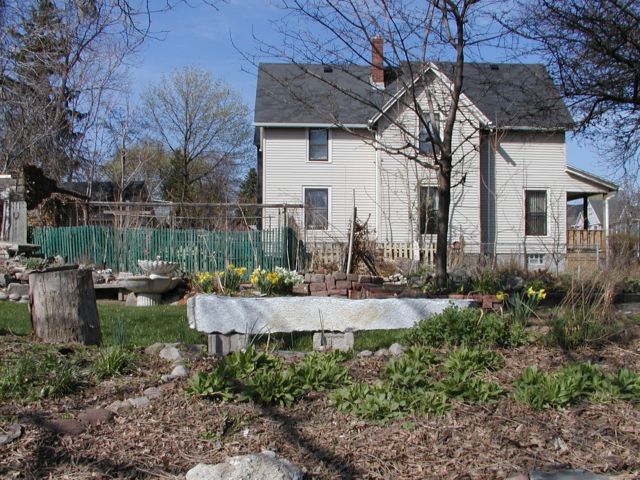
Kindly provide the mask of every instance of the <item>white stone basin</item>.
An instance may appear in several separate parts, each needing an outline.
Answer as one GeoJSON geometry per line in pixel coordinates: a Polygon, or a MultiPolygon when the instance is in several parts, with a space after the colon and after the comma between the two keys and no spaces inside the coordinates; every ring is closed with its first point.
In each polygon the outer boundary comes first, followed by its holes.
{"type": "Polygon", "coordinates": [[[145,272],[149,274],[153,274],[168,277],[178,269],[180,265],[179,263],[160,260],[138,260],[138,266],[145,272]]]}
{"type": "Polygon", "coordinates": [[[137,294],[139,293],[148,294],[161,294],[169,291],[175,288],[180,281],[180,277],[164,277],[156,276],[152,278],[148,276],[133,276],[128,278],[122,279],[118,282],[126,289],[137,294]]]}

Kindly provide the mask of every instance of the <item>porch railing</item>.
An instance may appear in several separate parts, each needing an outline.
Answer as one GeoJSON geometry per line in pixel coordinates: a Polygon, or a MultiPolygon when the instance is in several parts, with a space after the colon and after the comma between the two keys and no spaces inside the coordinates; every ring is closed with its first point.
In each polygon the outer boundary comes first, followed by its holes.
{"type": "Polygon", "coordinates": [[[569,251],[582,250],[598,250],[603,251],[605,244],[604,230],[571,230],[567,230],[567,248],[569,251]]]}

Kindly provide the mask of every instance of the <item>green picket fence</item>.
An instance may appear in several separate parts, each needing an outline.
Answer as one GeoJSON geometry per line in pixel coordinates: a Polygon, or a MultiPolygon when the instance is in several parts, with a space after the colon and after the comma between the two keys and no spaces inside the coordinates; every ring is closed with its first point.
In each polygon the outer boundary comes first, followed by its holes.
{"type": "Polygon", "coordinates": [[[137,261],[141,259],[154,259],[159,256],[163,260],[179,262],[183,270],[188,273],[220,270],[228,263],[249,268],[249,272],[258,267],[272,269],[277,266],[294,269],[296,265],[296,253],[298,249],[298,238],[291,228],[280,228],[267,230],[226,232],[189,229],[180,230],[145,228],[131,228],[119,229],[101,226],[79,226],[75,227],[37,227],[30,229],[30,242],[41,246],[43,254],[48,257],[61,255],[70,263],[90,263],[117,271],[138,271],[137,261]]]}

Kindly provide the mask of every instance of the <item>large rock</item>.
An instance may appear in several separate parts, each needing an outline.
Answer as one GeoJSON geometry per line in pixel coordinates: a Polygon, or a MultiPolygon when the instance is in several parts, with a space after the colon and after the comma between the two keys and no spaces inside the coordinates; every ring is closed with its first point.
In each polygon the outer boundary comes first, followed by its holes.
{"type": "Polygon", "coordinates": [[[303,474],[301,470],[285,459],[279,458],[274,452],[264,451],[262,453],[231,457],[224,462],[216,465],[199,464],[187,472],[185,480],[302,480],[303,474]]]}
{"type": "Polygon", "coordinates": [[[251,333],[309,331],[333,331],[390,329],[409,328],[419,321],[441,312],[446,308],[452,306],[463,308],[474,305],[473,301],[465,300],[400,298],[354,300],[332,297],[287,297],[253,298],[231,297],[211,295],[199,295],[188,299],[188,318],[190,327],[205,333],[251,333]]]}

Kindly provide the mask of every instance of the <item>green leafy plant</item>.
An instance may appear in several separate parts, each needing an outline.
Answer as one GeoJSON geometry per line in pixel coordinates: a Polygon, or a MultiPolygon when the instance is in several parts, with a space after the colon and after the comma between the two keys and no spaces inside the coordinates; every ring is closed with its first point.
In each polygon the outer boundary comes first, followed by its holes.
{"type": "Polygon", "coordinates": [[[450,352],[444,365],[444,369],[447,373],[462,372],[468,372],[473,375],[488,370],[498,370],[504,366],[504,358],[498,353],[488,349],[463,346],[451,352],[450,352]]]}
{"type": "Polygon", "coordinates": [[[546,298],[546,291],[541,288],[537,290],[530,286],[527,290],[517,292],[510,295],[502,294],[505,302],[506,311],[514,322],[521,325],[526,326],[531,316],[535,314],[535,310],[539,303],[546,298]]]}
{"type": "Polygon", "coordinates": [[[430,387],[432,384],[427,377],[430,366],[438,362],[437,358],[430,349],[422,347],[411,347],[403,356],[390,360],[383,371],[381,377],[393,388],[410,389],[430,387]]]}
{"type": "Polygon", "coordinates": [[[229,378],[221,373],[224,373],[217,369],[212,372],[205,373],[199,372],[192,376],[189,380],[185,390],[187,395],[191,397],[195,396],[216,401],[227,401],[233,399],[233,393],[231,389],[229,378]]]}
{"type": "Polygon", "coordinates": [[[470,285],[471,291],[481,293],[488,294],[495,293],[501,289],[500,280],[496,276],[495,271],[487,268],[480,271],[471,280],[470,285]]]}
{"type": "Polygon", "coordinates": [[[495,401],[504,394],[504,390],[500,386],[493,382],[486,381],[477,377],[471,370],[457,371],[450,371],[447,376],[441,381],[439,388],[449,397],[459,399],[457,400],[473,403],[486,403],[495,401]]]}
{"type": "Polygon", "coordinates": [[[110,378],[114,376],[130,374],[136,371],[136,365],[137,355],[134,353],[121,347],[115,346],[109,347],[102,350],[96,359],[93,365],[93,372],[99,380],[110,378]]]}
{"type": "Polygon", "coordinates": [[[305,392],[298,377],[293,369],[279,370],[261,369],[256,371],[245,379],[243,389],[239,392],[241,401],[250,399],[257,403],[265,405],[271,405],[290,406],[305,392]]]}
{"type": "Polygon", "coordinates": [[[350,378],[346,367],[340,363],[346,359],[345,355],[340,352],[322,353],[313,352],[309,354],[299,363],[295,365],[294,372],[302,389],[306,391],[311,390],[321,391],[344,386],[350,382],[350,378]]]}
{"type": "Polygon", "coordinates": [[[523,330],[518,328],[512,323],[493,313],[485,313],[480,309],[467,308],[463,309],[452,307],[445,310],[439,314],[420,322],[406,333],[405,340],[408,344],[438,347],[445,345],[454,346],[467,345],[492,346],[490,345],[509,346],[522,342],[523,330]]]}

